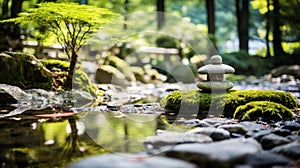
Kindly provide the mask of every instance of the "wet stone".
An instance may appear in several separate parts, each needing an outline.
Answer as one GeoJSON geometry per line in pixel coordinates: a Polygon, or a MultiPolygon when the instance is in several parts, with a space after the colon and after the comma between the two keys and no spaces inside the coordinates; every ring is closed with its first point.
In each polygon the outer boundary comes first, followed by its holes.
{"type": "Polygon", "coordinates": [[[183,123],[187,126],[200,127],[211,127],[213,126],[204,121],[202,121],[198,119],[191,119],[186,121],[183,123]]]}
{"type": "Polygon", "coordinates": [[[272,133],[277,135],[285,137],[291,135],[292,135],[291,131],[287,129],[276,129],[272,131],[272,133]]]}
{"type": "Polygon", "coordinates": [[[237,138],[239,139],[233,139],[216,142],[205,144],[187,144],[177,145],[170,150],[166,152],[166,156],[183,160],[197,164],[200,167],[218,168],[221,167],[233,167],[234,164],[238,162],[244,161],[245,157],[250,154],[254,154],[262,151],[261,147],[259,143],[253,139],[237,138]]]}
{"type": "Polygon", "coordinates": [[[290,121],[286,122],[282,127],[282,129],[287,129],[291,131],[299,131],[300,129],[300,124],[296,122],[290,121]]]}
{"type": "Polygon", "coordinates": [[[103,155],[91,157],[81,160],[67,166],[67,168],[142,168],[152,168],[156,167],[169,168],[197,168],[194,164],[175,159],[165,157],[155,156],[136,156],[128,154],[105,154],[107,155],[103,155]]]}
{"type": "Polygon", "coordinates": [[[222,125],[217,128],[219,128],[224,129],[230,132],[231,133],[240,134],[245,135],[248,131],[246,127],[240,124],[225,124],[227,125],[222,125]]]}
{"type": "Polygon", "coordinates": [[[248,131],[258,131],[266,129],[264,128],[263,125],[253,122],[249,121],[243,121],[238,124],[242,125],[247,128],[248,131]]]}
{"type": "Polygon", "coordinates": [[[262,146],[263,149],[268,150],[274,148],[274,147],[290,143],[290,140],[284,137],[282,137],[278,135],[273,134],[269,134],[267,135],[262,137],[260,142],[262,146]]]}
{"type": "Polygon", "coordinates": [[[288,158],[284,156],[272,153],[273,152],[267,151],[261,151],[263,152],[248,155],[245,160],[246,160],[245,163],[246,165],[254,167],[258,167],[262,168],[278,166],[288,166],[288,165],[293,162],[288,158]]]}
{"type": "Polygon", "coordinates": [[[144,142],[144,145],[149,149],[156,149],[165,146],[172,146],[177,144],[190,143],[205,143],[212,142],[212,139],[208,136],[200,134],[193,134],[177,132],[166,131],[159,134],[159,135],[147,137],[144,142]]]}
{"type": "Polygon", "coordinates": [[[272,133],[272,130],[262,130],[264,131],[260,131],[254,134],[253,138],[255,138],[259,143],[261,140],[261,138],[267,135],[272,133]]]}
{"type": "Polygon", "coordinates": [[[193,134],[201,134],[206,135],[212,138],[214,142],[215,141],[219,141],[227,139],[231,138],[230,137],[230,132],[226,130],[218,128],[209,127],[205,127],[201,128],[202,127],[198,127],[193,129],[189,131],[188,132],[188,133],[193,134]]]}
{"type": "Polygon", "coordinates": [[[298,141],[297,141],[284,145],[279,146],[272,149],[271,152],[278,153],[276,154],[281,154],[285,156],[294,160],[296,160],[300,158],[300,142],[298,141]]]}

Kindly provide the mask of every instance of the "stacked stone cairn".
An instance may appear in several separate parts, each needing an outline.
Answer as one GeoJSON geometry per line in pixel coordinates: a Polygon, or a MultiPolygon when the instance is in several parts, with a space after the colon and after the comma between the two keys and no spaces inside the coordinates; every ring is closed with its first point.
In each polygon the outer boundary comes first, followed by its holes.
{"type": "Polygon", "coordinates": [[[199,68],[198,71],[199,74],[206,74],[207,76],[207,80],[205,81],[201,81],[196,84],[198,88],[206,92],[220,92],[229,90],[233,88],[233,84],[230,82],[225,80],[224,74],[230,74],[235,72],[234,68],[228,65],[224,64],[222,64],[222,57],[218,55],[215,55],[210,58],[210,64],[204,66],[199,68]]]}

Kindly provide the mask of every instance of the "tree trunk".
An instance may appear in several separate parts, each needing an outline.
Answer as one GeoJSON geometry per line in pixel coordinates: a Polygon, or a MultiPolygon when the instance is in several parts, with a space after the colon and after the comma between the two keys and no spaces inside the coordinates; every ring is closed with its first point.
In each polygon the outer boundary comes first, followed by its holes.
{"type": "Polygon", "coordinates": [[[206,0],[206,5],[207,19],[208,31],[209,37],[214,46],[216,46],[215,31],[216,30],[215,27],[215,11],[214,0],[206,0]]]}
{"type": "Polygon", "coordinates": [[[164,16],[165,8],[165,0],[157,0],[157,4],[156,2],[157,8],[157,28],[158,30],[162,29],[163,26],[165,21],[165,14],[164,16]]]}
{"type": "Polygon", "coordinates": [[[9,13],[8,8],[8,4],[9,0],[3,0],[2,7],[2,18],[7,18],[9,13]]]}
{"type": "MultiPolygon", "coordinates": [[[[12,23],[1,23],[0,28],[0,52],[7,51],[22,51],[23,49],[21,35],[21,33],[19,25],[16,25],[12,23]]],[[[4,0],[2,4],[2,13],[4,18],[14,18],[21,12],[23,0],[12,0],[11,2],[11,6],[12,7],[8,8],[9,0],[4,0]]]]}
{"type": "Polygon", "coordinates": [[[76,51],[73,50],[72,52],[70,64],[70,67],[69,67],[67,79],[65,85],[65,89],[70,90],[72,89],[73,78],[76,64],[77,63],[77,59],[78,55],[76,51]]]}
{"type": "Polygon", "coordinates": [[[124,22],[123,29],[126,30],[127,30],[127,23],[126,23],[128,19],[127,17],[128,11],[129,0],[125,0],[124,4],[124,8],[125,12],[124,18],[125,24],[124,22]]]}
{"type": "Polygon", "coordinates": [[[281,42],[282,42],[282,33],[280,29],[280,12],[279,14],[280,7],[279,0],[273,0],[273,8],[274,6],[273,13],[273,39],[274,55],[277,56],[282,56],[280,55],[284,54],[281,42]]]}
{"type": "Polygon", "coordinates": [[[270,12],[270,0],[266,0],[267,2],[267,6],[266,21],[266,38],[265,36],[266,44],[266,48],[267,50],[266,57],[270,57],[271,55],[270,51],[270,47],[269,43],[270,43],[269,37],[270,29],[270,19],[271,21],[270,12]]]}
{"type": "Polygon", "coordinates": [[[242,4],[240,0],[236,0],[236,7],[237,25],[238,29],[239,45],[239,49],[248,52],[249,48],[249,22],[248,24],[249,18],[249,4],[248,0],[242,0],[242,4]]]}

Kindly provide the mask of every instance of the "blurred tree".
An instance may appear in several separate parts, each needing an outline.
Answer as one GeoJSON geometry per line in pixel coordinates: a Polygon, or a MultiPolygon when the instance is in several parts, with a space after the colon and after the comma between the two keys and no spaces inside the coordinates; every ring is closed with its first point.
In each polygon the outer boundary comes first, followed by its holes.
{"type": "Polygon", "coordinates": [[[206,4],[207,20],[208,30],[208,34],[210,38],[210,39],[214,45],[215,46],[216,46],[215,31],[216,33],[215,24],[215,9],[214,0],[206,0],[206,4]]]}
{"type": "Polygon", "coordinates": [[[274,52],[275,56],[280,56],[284,53],[281,42],[282,42],[282,32],[280,28],[281,26],[280,6],[279,0],[273,0],[273,42],[274,52]]]}
{"type": "Polygon", "coordinates": [[[249,19],[249,4],[248,0],[235,0],[236,6],[237,25],[238,29],[239,45],[239,49],[248,52],[249,48],[249,23],[248,25],[249,19]]]}
{"type": "Polygon", "coordinates": [[[67,80],[65,85],[66,89],[71,89],[72,85],[73,75],[78,56],[78,52],[81,47],[85,44],[88,38],[93,34],[97,32],[99,27],[104,24],[108,23],[112,21],[112,17],[117,15],[106,9],[72,3],[56,3],[50,2],[48,3],[44,3],[38,4],[38,8],[30,9],[26,12],[20,13],[19,17],[11,19],[5,20],[5,22],[13,22],[18,24],[27,25],[29,24],[34,27],[38,30],[44,29],[45,32],[56,36],[57,42],[61,44],[70,61],[70,66],[68,72],[67,80]]]}
{"type": "Polygon", "coordinates": [[[157,11],[157,29],[159,30],[163,27],[165,20],[165,14],[164,16],[165,8],[165,0],[158,0],[156,1],[157,11]]]}
{"type": "MultiPolygon", "coordinates": [[[[23,49],[22,44],[21,36],[21,31],[19,25],[17,25],[9,23],[1,23],[0,26],[0,52],[9,50],[20,51],[23,49]]],[[[3,0],[2,5],[2,12],[1,19],[13,18],[17,17],[18,13],[21,12],[22,8],[23,0],[3,0]]]]}

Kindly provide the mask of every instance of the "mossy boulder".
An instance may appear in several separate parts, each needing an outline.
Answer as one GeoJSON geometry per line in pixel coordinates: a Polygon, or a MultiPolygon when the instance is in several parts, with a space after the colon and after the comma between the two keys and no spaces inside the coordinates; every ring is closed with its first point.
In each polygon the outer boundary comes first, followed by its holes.
{"type": "Polygon", "coordinates": [[[112,84],[119,85],[123,86],[128,84],[126,78],[124,74],[114,67],[110,65],[100,65],[97,70],[96,72],[95,79],[96,83],[103,84],[112,84]]]}
{"type": "Polygon", "coordinates": [[[0,68],[1,66],[0,75],[0,83],[12,85],[17,86],[23,89],[39,88],[47,90],[51,89],[54,81],[53,80],[52,76],[53,74],[47,69],[43,66],[43,64],[32,55],[22,53],[8,52],[2,52],[4,53],[0,53],[0,68]]]}
{"type": "Polygon", "coordinates": [[[205,93],[198,90],[187,90],[185,91],[175,91],[171,93],[162,99],[160,103],[162,107],[166,109],[167,113],[169,111],[173,113],[179,113],[180,110],[184,110],[183,113],[197,113],[200,118],[207,116],[208,112],[211,114],[217,113],[216,115],[221,115],[225,117],[232,118],[235,111],[239,106],[244,105],[250,102],[257,101],[268,101],[277,103],[281,104],[289,109],[297,108],[297,102],[295,97],[291,94],[287,92],[282,91],[270,90],[236,90],[230,91],[226,93],[205,93]]]}
{"type": "Polygon", "coordinates": [[[122,73],[124,74],[126,80],[131,81],[136,81],[135,75],[134,74],[131,70],[130,66],[127,62],[120,58],[116,56],[110,56],[108,59],[108,60],[106,64],[116,68],[118,70],[122,73]]]}
{"type": "MultiPolygon", "coordinates": [[[[92,83],[88,77],[89,76],[85,73],[80,65],[76,65],[75,74],[74,72],[72,87],[73,89],[80,90],[88,92],[93,95],[98,95],[98,90],[96,85],[92,83]]],[[[71,64],[67,61],[51,59],[47,60],[41,60],[42,64],[48,69],[55,73],[55,77],[59,79],[63,84],[65,81],[67,76],[67,72],[70,65],[71,64]]]]}
{"type": "Polygon", "coordinates": [[[132,66],[131,65],[130,70],[134,75],[137,81],[144,82],[145,81],[144,78],[145,73],[143,68],[136,66],[132,66]]]}
{"type": "Polygon", "coordinates": [[[233,117],[236,119],[242,120],[250,120],[254,121],[256,120],[271,121],[292,120],[295,118],[293,112],[289,109],[281,104],[273,102],[265,101],[254,101],[248,103],[244,105],[239,106],[236,110],[233,117]]]}

